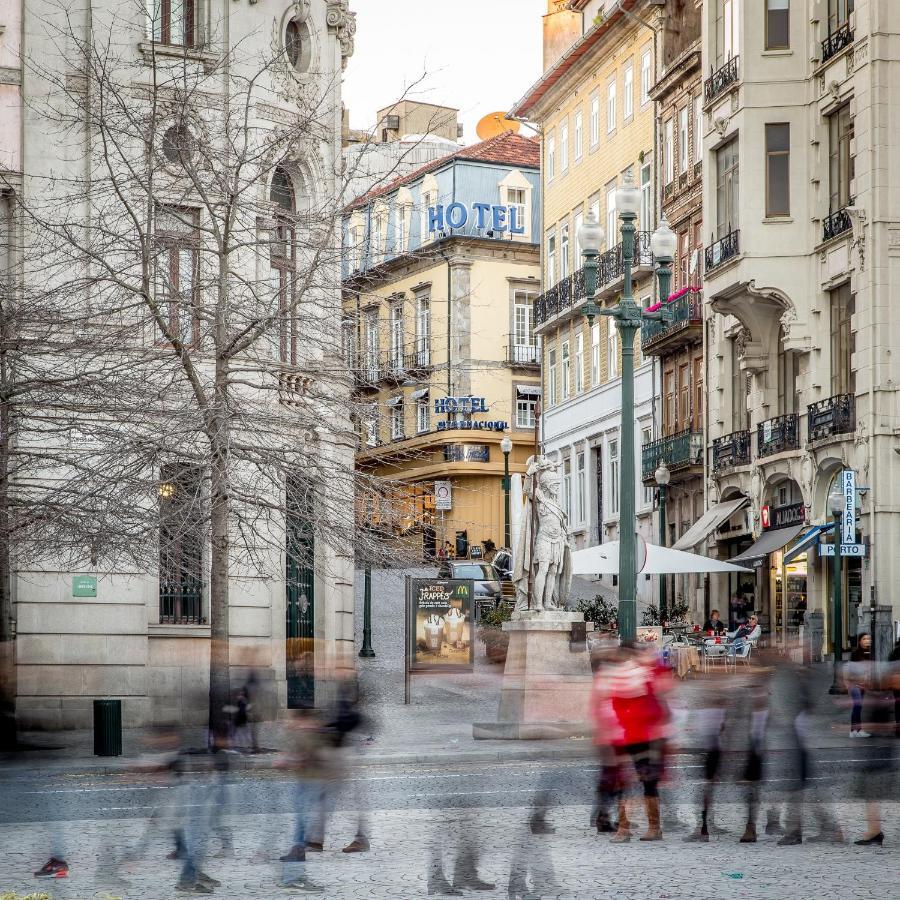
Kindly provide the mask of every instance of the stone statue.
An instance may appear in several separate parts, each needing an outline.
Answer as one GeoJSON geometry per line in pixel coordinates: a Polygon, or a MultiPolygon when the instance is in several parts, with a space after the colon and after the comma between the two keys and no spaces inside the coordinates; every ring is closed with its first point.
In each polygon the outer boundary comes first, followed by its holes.
{"type": "Polygon", "coordinates": [[[516,611],[532,610],[545,611],[564,608],[568,598],[571,581],[571,547],[567,526],[567,517],[560,503],[558,494],[561,480],[559,464],[544,456],[532,456],[529,460],[524,484],[525,502],[522,526],[515,561],[513,580],[516,586],[516,611]]]}

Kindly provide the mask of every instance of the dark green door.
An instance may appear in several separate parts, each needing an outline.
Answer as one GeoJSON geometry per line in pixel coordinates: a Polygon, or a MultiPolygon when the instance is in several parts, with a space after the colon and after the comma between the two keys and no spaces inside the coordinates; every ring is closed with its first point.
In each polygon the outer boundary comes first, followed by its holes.
{"type": "Polygon", "coordinates": [[[313,707],[315,698],[315,678],[314,673],[315,651],[314,631],[315,613],[314,578],[314,537],[311,525],[311,501],[308,488],[295,479],[288,483],[286,518],[286,648],[287,704],[291,709],[313,707]]]}

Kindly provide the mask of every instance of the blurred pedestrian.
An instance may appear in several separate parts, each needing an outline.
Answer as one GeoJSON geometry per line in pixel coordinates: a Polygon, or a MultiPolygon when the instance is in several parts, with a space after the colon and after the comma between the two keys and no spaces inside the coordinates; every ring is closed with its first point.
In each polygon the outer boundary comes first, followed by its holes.
{"type": "Polygon", "coordinates": [[[871,680],[872,668],[871,637],[867,632],[859,635],[857,645],[851,654],[850,660],[845,669],[845,680],[852,703],[849,738],[871,738],[872,734],[862,729],[862,711],[866,690],[871,680]]]}
{"type": "Polygon", "coordinates": [[[894,704],[893,708],[895,736],[900,739],[900,639],[899,637],[888,658],[889,664],[889,676],[890,688],[892,692],[894,704]]]}

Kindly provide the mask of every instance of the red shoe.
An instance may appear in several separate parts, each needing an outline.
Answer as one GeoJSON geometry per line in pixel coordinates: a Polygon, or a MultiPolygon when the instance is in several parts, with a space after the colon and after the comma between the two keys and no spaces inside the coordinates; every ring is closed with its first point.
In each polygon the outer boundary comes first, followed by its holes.
{"type": "Polygon", "coordinates": [[[52,856],[42,868],[34,873],[34,877],[41,878],[46,877],[59,879],[68,877],[69,871],[69,867],[66,861],[53,857],[52,856]]]}

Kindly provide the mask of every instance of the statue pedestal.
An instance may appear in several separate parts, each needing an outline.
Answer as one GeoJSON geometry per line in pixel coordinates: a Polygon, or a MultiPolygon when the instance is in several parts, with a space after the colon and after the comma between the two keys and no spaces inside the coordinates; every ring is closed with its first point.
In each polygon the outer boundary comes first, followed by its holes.
{"type": "Polygon", "coordinates": [[[582,613],[560,611],[514,611],[511,620],[502,625],[510,637],[503,678],[497,722],[473,724],[474,739],[550,739],[591,734],[589,704],[592,682],[589,654],[584,649],[574,652],[569,648],[572,623],[585,621],[582,613]]]}

